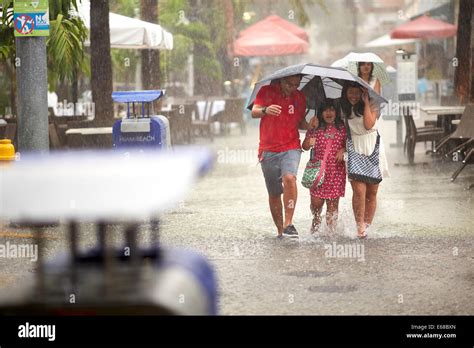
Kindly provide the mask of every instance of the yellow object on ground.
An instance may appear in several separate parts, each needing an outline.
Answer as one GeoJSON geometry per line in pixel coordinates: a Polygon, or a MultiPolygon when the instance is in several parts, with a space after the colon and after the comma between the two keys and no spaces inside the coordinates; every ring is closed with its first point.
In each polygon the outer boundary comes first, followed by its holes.
{"type": "Polygon", "coordinates": [[[10,139],[0,139],[0,161],[11,161],[15,160],[15,149],[13,144],[12,144],[10,139]]]}

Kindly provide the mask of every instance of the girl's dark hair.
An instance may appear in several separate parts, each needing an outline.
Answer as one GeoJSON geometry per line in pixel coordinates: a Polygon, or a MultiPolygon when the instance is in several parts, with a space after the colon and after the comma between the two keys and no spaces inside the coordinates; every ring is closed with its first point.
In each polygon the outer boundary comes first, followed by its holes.
{"type": "Polygon", "coordinates": [[[347,97],[347,93],[350,88],[356,88],[361,89],[361,87],[358,83],[354,82],[349,82],[344,85],[342,90],[341,97],[341,104],[342,116],[345,118],[352,118],[352,110],[354,110],[354,114],[358,117],[362,117],[363,116],[365,104],[361,97],[358,103],[353,106],[349,101],[347,97]]]}
{"type": "MultiPolygon", "coordinates": [[[[371,81],[373,77],[374,65],[374,63],[370,62],[369,62],[371,65],[371,70],[369,76],[369,81],[371,81]]],[[[362,62],[357,62],[357,66],[358,76],[361,77],[361,73],[360,69],[361,63],[364,63],[362,62]]]]}
{"type": "Polygon", "coordinates": [[[343,124],[342,118],[341,117],[340,108],[335,99],[326,98],[323,102],[322,102],[318,108],[317,113],[317,117],[319,121],[319,126],[318,128],[326,129],[327,125],[323,117],[323,113],[325,110],[333,108],[336,112],[335,125],[338,131],[343,124]]]}

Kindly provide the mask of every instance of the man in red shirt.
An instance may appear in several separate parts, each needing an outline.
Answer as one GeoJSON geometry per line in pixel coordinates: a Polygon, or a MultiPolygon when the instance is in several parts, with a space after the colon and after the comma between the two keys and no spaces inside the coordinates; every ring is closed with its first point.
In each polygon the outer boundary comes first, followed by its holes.
{"type": "Polygon", "coordinates": [[[296,178],[301,154],[301,146],[298,128],[307,130],[309,126],[305,119],[306,107],[306,96],[297,89],[301,81],[302,75],[295,75],[283,78],[279,81],[270,85],[261,87],[257,95],[252,110],[252,118],[261,118],[260,125],[260,133],[259,156],[269,196],[269,203],[272,216],[278,231],[279,239],[283,236],[298,237],[298,233],[292,223],[297,196],[296,178]],[[282,193],[285,213],[283,222],[283,207],[281,197],[282,193]]]}

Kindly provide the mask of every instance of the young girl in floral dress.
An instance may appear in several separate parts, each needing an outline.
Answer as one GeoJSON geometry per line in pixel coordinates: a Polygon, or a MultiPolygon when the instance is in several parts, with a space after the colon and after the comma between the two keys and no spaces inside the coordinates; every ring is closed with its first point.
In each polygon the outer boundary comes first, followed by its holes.
{"type": "Polygon", "coordinates": [[[346,181],[346,167],[344,162],[344,158],[346,139],[346,130],[340,115],[340,107],[336,105],[334,99],[326,99],[320,106],[317,111],[318,124],[317,128],[308,130],[302,146],[304,150],[308,150],[313,147],[315,161],[323,159],[326,151],[328,151],[323,183],[319,188],[316,184],[310,189],[311,201],[311,210],[313,215],[313,219],[311,229],[311,233],[316,233],[320,231],[321,221],[321,214],[325,201],[327,206],[326,217],[326,221],[329,228],[330,232],[335,232],[337,223],[339,198],[344,197],[346,181]]]}

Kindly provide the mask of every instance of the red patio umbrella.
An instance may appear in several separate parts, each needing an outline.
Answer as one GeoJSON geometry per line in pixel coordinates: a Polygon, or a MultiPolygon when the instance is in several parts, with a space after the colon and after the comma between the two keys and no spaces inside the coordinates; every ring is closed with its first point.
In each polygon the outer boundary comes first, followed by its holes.
{"type": "Polygon", "coordinates": [[[309,42],[309,37],[305,30],[298,26],[276,15],[271,15],[260,21],[246,29],[241,32],[240,36],[246,35],[247,32],[254,32],[259,30],[260,26],[266,23],[270,23],[274,25],[282,28],[303,40],[309,42]]]}
{"type": "Polygon", "coordinates": [[[278,56],[303,54],[309,51],[309,43],[278,25],[273,24],[271,21],[261,21],[243,31],[238,39],[234,42],[234,56],[278,56]]]}
{"type": "Polygon", "coordinates": [[[456,35],[457,29],[455,25],[431,18],[423,14],[422,16],[401,25],[392,30],[390,36],[393,39],[405,39],[416,38],[423,39],[446,38],[451,37],[456,35]]]}

